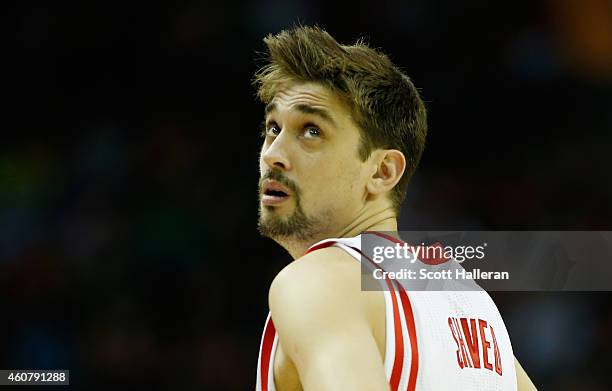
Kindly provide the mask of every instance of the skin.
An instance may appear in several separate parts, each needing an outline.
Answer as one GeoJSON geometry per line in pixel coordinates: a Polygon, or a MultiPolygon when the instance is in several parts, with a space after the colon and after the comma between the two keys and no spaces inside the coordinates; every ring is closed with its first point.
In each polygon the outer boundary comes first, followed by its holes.
{"type": "MultiPolygon", "coordinates": [[[[359,158],[360,132],[344,102],[331,91],[317,83],[292,83],[279,90],[268,106],[265,122],[265,137],[260,156],[260,174],[263,179],[272,171],[277,171],[286,183],[291,183],[299,192],[277,205],[267,205],[260,201],[260,225],[271,225],[295,218],[298,208],[312,224],[305,234],[271,236],[299,262],[292,262],[275,277],[269,292],[269,305],[279,338],[274,364],[274,379],[277,390],[390,390],[384,371],[385,321],[385,304],[382,292],[361,292],[359,264],[343,250],[330,247],[302,256],[312,244],[330,237],[352,237],[368,230],[397,232],[396,214],[389,199],[389,193],[401,178],[406,166],[404,154],[397,150],[375,150],[365,162],[359,158]]],[[[519,385],[528,384],[526,390],[535,389],[521,367],[519,385]]]]}

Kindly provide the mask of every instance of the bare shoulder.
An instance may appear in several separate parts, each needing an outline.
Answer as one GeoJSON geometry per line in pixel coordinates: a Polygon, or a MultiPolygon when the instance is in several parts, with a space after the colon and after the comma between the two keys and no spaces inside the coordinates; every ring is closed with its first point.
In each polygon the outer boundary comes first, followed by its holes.
{"type": "Polygon", "coordinates": [[[348,320],[355,320],[364,315],[362,304],[358,297],[361,290],[360,275],[360,264],[342,249],[334,247],[330,247],[310,253],[286,266],[276,277],[272,283],[269,293],[269,304],[272,316],[277,327],[294,332],[307,331],[320,326],[321,319],[325,319],[326,327],[333,328],[336,323],[344,323],[348,320]]]}
{"type": "Polygon", "coordinates": [[[289,264],[275,277],[270,288],[269,298],[271,305],[279,301],[296,301],[295,305],[302,301],[311,301],[324,296],[328,300],[332,300],[336,297],[340,298],[345,295],[356,294],[360,289],[360,268],[359,263],[343,250],[336,247],[328,247],[305,255],[289,264]]]}
{"type": "Polygon", "coordinates": [[[331,349],[348,361],[347,353],[364,352],[359,356],[377,358],[384,358],[384,299],[381,292],[362,292],[361,287],[361,264],[341,248],[329,247],[309,254],[295,261],[280,272],[271,285],[269,296],[269,307],[283,351],[298,364],[302,362],[299,357],[332,357],[331,349]]]}

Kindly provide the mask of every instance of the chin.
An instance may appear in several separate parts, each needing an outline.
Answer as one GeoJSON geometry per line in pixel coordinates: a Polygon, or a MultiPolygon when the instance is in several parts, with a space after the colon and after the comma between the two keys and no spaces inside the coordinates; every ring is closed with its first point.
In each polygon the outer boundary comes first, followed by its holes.
{"type": "Polygon", "coordinates": [[[292,212],[293,214],[293,208],[288,207],[287,205],[283,205],[273,206],[260,204],[260,208],[261,212],[262,215],[271,216],[289,216],[292,212]]]}

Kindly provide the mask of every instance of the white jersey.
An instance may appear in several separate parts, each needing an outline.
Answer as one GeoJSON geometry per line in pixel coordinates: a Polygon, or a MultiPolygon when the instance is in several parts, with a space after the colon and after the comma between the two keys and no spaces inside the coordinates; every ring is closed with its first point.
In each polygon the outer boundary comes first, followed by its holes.
{"type": "MultiPolygon", "coordinates": [[[[485,290],[456,291],[410,291],[395,280],[383,280],[388,289],[383,291],[385,301],[386,331],[384,369],[392,391],[401,390],[418,391],[475,390],[492,390],[515,391],[517,386],[513,352],[506,327],[496,306],[485,290]]],[[[272,319],[269,314],[261,341],[257,373],[256,391],[276,391],[274,383],[273,364],[278,339],[272,319]]],[[[322,248],[333,246],[341,248],[358,261],[362,262],[361,235],[353,238],[326,239],[312,246],[307,253],[322,248]]],[[[370,232],[362,235],[377,235],[386,240],[398,240],[378,233],[370,232]]]]}

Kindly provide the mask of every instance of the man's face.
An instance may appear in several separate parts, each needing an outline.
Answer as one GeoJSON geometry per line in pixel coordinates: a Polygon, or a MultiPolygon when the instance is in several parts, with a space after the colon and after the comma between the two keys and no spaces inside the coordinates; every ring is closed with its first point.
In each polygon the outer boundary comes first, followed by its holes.
{"type": "Polygon", "coordinates": [[[294,83],[280,90],[266,108],[264,132],[265,137],[260,156],[260,212],[259,229],[262,234],[274,238],[294,238],[299,240],[320,239],[336,234],[347,228],[358,216],[364,205],[366,196],[365,185],[368,174],[365,164],[359,157],[360,134],[346,105],[330,90],[317,83],[294,83]]]}

